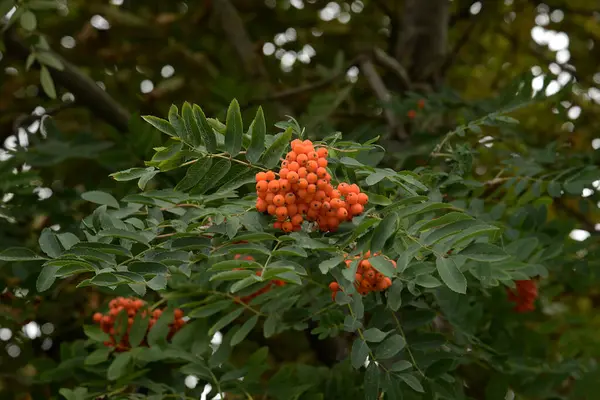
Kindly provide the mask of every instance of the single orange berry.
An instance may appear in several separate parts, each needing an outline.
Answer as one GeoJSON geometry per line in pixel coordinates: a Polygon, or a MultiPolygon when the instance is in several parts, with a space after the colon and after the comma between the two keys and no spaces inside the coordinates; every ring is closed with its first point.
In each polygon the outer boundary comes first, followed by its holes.
{"type": "Polygon", "coordinates": [[[287,193],[285,196],[285,203],[288,204],[294,204],[296,201],[296,196],[292,193],[287,193]]]}
{"type": "Polygon", "coordinates": [[[317,161],[313,160],[309,160],[307,163],[306,169],[310,172],[317,172],[317,171],[319,168],[317,161]]]}
{"type": "Polygon", "coordinates": [[[279,183],[279,181],[273,180],[268,183],[268,189],[269,191],[274,193],[278,192],[280,188],[279,183]]]}
{"type": "Polygon", "coordinates": [[[288,217],[288,212],[287,207],[282,206],[276,208],[276,214],[277,218],[283,221],[284,220],[288,217]]]}
{"type": "Polygon", "coordinates": [[[306,165],[308,160],[308,156],[305,154],[299,154],[296,159],[296,162],[302,166],[304,166],[306,165]]]}
{"type": "Polygon", "coordinates": [[[286,158],[287,161],[292,162],[296,160],[297,154],[293,151],[287,153],[286,158]]]}
{"type": "Polygon", "coordinates": [[[269,215],[275,215],[277,207],[273,204],[269,204],[267,208],[267,211],[269,215]]]}
{"type": "Polygon", "coordinates": [[[288,212],[288,216],[291,217],[296,215],[297,213],[298,215],[298,206],[295,204],[288,204],[287,206],[288,212]]]}
{"type": "Polygon", "coordinates": [[[339,208],[337,211],[337,217],[341,220],[345,220],[348,216],[348,212],[346,208],[339,208]]]}
{"type": "Polygon", "coordinates": [[[317,161],[318,166],[323,168],[327,167],[328,163],[327,159],[323,158],[319,158],[317,161]]]}
{"type": "Polygon", "coordinates": [[[262,213],[266,212],[268,207],[268,203],[264,200],[259,198],[256,202],[256,210],[262,213]]]}
{"type": "Polygon", "coordinates": [[[274,172],[270,170],[265,172],[267,181],[271,181],[275,179],[276,177],[274,172]]]}
{"type": "Polygon", "coordinates": [[[257,182],[262,181],[263,181],[267,180],[267,176],[265,172],[258,172],[255,176],[257,182]]]}
{"type": "Polygon", "coordinates": [[[336,282],[331,282],[329,285],[329,289],[334,292],[339,290],[340,288],[339,284],[336,282]]]}
{"type": "Polygon", "coordinates": [[[291,171],[287,173],[287,180],[292,184],[298,182],[299,177],[298,173],[294,171],[291,171]]]}
{"type": "Polygon", "coordinates": [[[364,193],[359,193],[358,196],[358,203],[362,205],[363,205],[367,204],[368,200],[368,195],[367,195],[364,193]]]}
{"type": "Polygon", "coordinates": [[[359,203],[358,202],[358,195],[355,193],[348,193],[345,197],[346,202],[351,205],[359,203]]]}
{"type": "Polygon", "coordinates": [[[291,183],[286,179],[280,179],[279,182],[279,187],[280,191],[286,192],[290,190],[291,188],[291,183]]]}
{"type": "Polygon", "coordinates": [[[256,191],[259,192],[266,192],[268,189],[268,185],[267,181],[263,180],[256,182],[256,191]]]}
{"type": "Polygon", "coordinates": [[[287,233],[292,232],[293,228],[293,224],[289,221],[285,221],[287,222],[283,222],[282,226],[282,230],[287,233]]]}
{"type": "Polygon", "coordinates": [[[321,147],[317,149],[317,153],[319,157],[324,158],[328,156],[328,151],[325,147],[321,147]]]}
{"type": "MultiPolygon", "coordinates": [[[[300,165],[296,162],[294,161],[289,163],[288,168],[291,171],[298,171],[298,170],[300,167],[300,165]]],[[[288,178],[289,180],[289,177],[288,178]]]]}
{"type": "MultiPolygon", "coordinates": [[[[291,219],[292,224],[297,226],[302,224],[303,220],[303,217],[299,214],[295,214],[291,219]]],[[[289,209],[288,212],[289,214],[289,209]]]]}
{"type": "Polygon", "coordinates": [[[280,169],[279,175],[281,179],[287,179],[287,176],[290,171],[286,168],[281,168],[283,169],[280,169]]]}
{"type": "Polygon", "coordinates": [[[285,197],[279,194],[273,197],[273,204],[276,206],[283,206],[285,203],[285,197]]]}

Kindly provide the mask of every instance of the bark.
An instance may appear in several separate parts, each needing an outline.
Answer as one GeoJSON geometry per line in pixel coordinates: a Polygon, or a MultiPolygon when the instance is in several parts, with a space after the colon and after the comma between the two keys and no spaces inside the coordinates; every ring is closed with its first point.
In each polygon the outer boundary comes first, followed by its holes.
{"type": "Polygon", "coordinates": [[[400,36],[396,42],[395,57],[407,70],[412,82],[437,86],[441,83],[441,73],[440,69],[447,54],[448,43],[449,12],[450,0],[406,0],[402,19],[401,28],[398,33],[400,36]]]}

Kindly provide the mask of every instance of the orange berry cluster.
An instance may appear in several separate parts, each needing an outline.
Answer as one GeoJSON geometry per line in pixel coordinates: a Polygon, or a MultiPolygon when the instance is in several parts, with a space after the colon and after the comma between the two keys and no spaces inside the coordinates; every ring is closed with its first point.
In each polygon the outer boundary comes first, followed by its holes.
{"type": "MultiPolygon", "coordinates": [[[[140,312],[143,317],[150,315],[148,327],[148,331],[152,328],[164,311],[160,309],[156,309],[152,311],[148,310],[144,301],[140,299],[117,297],[109,302],[110,309],[106,315],[98,312],[93,315],[93,320],[98,324],[104,332],[110,335],[110,340],[103,343],[108,347],[114,347],[117,352],[128,351],[131,347],[129,341],[129,333],[133,324],[135,316],[140,312]],[[115,325],[116,320],[121,312],[125,312],[128,317],[128,322],[127,332],[122,336],[120,341],[117,343],[116,336],[118,336],[117,328],[115,325]]],[[[170,340],[173,335],[185,325],[183,310],[175,309],[174,314],[174,321],[169,324],[170,330],[167,339],[170,340]]],[[[146,337],[142,341],[141,346],[147,346],[146,337]]]]}
{"type": "Polygon", "coordinates": [[[538,291],[537,282],[534,280],[515,280],[516,287],[516,291],[507,288],[508,300],[511,302],[515,303],[514,311],[521,313],[531,312],[535,310],[535,301],[538,296],[538,291]]]}
{"type": "MultiPolygon", "coordinates": [[[[236,297],[236,302],[242,302],[248,304],[252,300],[257,297],[271,290],[273,285],[281,287],[285,285],[285,282],[281,280],[276,279],[270,281],[267,285],[255,292],[247,296],[243,297],[236,297]]],[[[255,259],[251,256],[243,256],[239,254],[234,255],[234,259],[241,259],[249,261],[253,261],[255,259]]],[[[262,270],[257,270],[256,273],[257,277],[262,275],[262,270]]],[[[233,270],[241,270],[244,268],[236,268],[233,270]]]]}
{"type": "MultiPolygon", "coordinates": [[[[417,112],[416,111],[411,109],[407,112],[407,116],[409,119],[413,119],[416,118],[417,114],[417,112]]],[[[423,109],[425,106],[425,99],[419,99],[417,103],[418,110],[419,109],[423,109]]]]}
{"type": "Polygon", "coordinates": [[[336,231],[340,223],[344,221],[350,221],[352,217],[362,213],[369,197],[355,184],[341,183],[335,189],[331,184],[331,177],[326,168],[328,164],[327,158],[328,150],[323,147],[316,149],[311,141],[295,139],[291,143],[292,150],[286,154],[286,159],[282,161],[278,178],[274,171],[260,172],[256,174],[256,189],[258,197],[255,208],[260,212],[265,212],[277,218],[273,228],[288,232],[300,230],[303,221],[317,222],[320,231],[336,231]]]}
{"type": "MultiPolygon", "coordinates": [[[[363,256],[357,255],[352,259],[345,259],[346,268],[350,268],[351,264],[353,260],[360,260],[356,271],[354,284],[359,294],[364,296],[374,291],[380,292],[385,290],[392,285],[392,280],[378,271],[373,267],[368,259],[369,259],[371,255],[370,251],[367,251],[363,256]]],[[[341,289],[338,283],[334,281],[330,283],[329,288],[332,293],[332,298],[334,301],[338,291],[341,289]]],[[[394,265],[396,269],[396,262],[392,260],[389,261],[394,265]]],[[[373,256],[377,256],[380,254],[376,252],[373,256]]]]}

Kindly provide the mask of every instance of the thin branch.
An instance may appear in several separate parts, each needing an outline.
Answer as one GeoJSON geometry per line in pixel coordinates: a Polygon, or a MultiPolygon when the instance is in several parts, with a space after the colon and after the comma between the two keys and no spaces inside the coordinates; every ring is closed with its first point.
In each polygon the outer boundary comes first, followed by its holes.
{"type": "Polygon", "coordinates": [[[216,14],[219,18],[223,29],[229,41],[234,47],[242,63],[245,70],[250,76],[255,77],[267,78],[268,76],[266,69],[260,57],[258,57],[253,44],[246,30],[242,19],[233,4],[228,0],[213,0],[213,6],[216,14]]]}
{"type": "Polygon", "coordinates": [[[77,107],[76,106],[75,102],[71,101],[69,102],[64,102],[54,107],[49,108],[45,110],[43,114],[24,114],[16,118],[13,123],[13,132],[15,135],[18,134],[19,128],[26,127],[41,119],[45,116],[52,116],[66,109],[77,107]]]}
{"type": "Polygon", "coordinates": [[[383,50],[379,48],[375,48],[373,51],[374,58],[379,64],[389,69],[396,74],[405,89],[410,90],[412,87],[410,79],[408,74],[404,67],[394,58],[389,55],[383,50]]]}
{"type": "MultiPolygon", "coordinates": [[[[63,70],[58,70],[51,67],[47,66],[55,82],[73,94],[77,103],[85,106],[89,109],[97,116],[116,128],[122,132],[128,131],[128,124],[130,117],[129,113],[107,93],[98,86],[91,78],[84,74],[75,66],[67,61],[57,53],[51,52],[53,57],[59,59],[64,67],[63,70]]],[[[9,29],[3,36],[6,48],[8,53],[13,54],[25,61],[31,53],[30,49],[17,35],[13,29],[9,29]]]]}
{"type": "Polygon", "coordinates": [[[401,140],[407,140],[408,136],[393,111],[387,106],[391,100],[391,96],[380,76],[377,72],[373,63],[368,57],[362,57],[360,61],[360,68],[362,73],[365,77],[379,101],[383,104],[383,112],[391,131],[401,140]]]}

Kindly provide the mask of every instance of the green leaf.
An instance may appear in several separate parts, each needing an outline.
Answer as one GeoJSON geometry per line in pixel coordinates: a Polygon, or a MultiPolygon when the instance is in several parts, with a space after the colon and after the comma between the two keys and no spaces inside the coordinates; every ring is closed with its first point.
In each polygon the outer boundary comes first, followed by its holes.
{"type": "Polygon", "coordinates": [[[42,269],[37,279],[36,284],[36,288],[38,292],[42,292],[50,288],[56,279],[56,272],[62,267],[58,266],[46,266],[42,268],[42,269]]]}
{"type": "Polygon", "coordinates": [[[210,281],[221,281],[236,280],[240,280],[254,274],[254,272],[250,270],[232,270],[230,271],[224,271],[216,274],[210,277],[210,281]]]}
{"type": "Polygon", "coordinates": [[[38,241],[40,247],[42,251],[50,257],[53,258],[59,257],[62,252],[62,249],[56,236],[53,231],[49,228],[43,228],[42,232],[38,241]]]}
{"type": "Polygon", "coordinates": [[[351,362],[352,366],[356,369],[360,369],[365,363],[369,354],[369,348],[366,342],[361,339],[356,339],[353,343],[351,354],[351,362]]]}
{"type": "Polygon", "coordinates": [[[107,360],[111,352],[111,348],[101,348],[96,350],[87,356],[84,362],[85,365],[89,365],[90,366],[99,364],[107,360]]]}
{"type": "Polygon", "coordinates": [[[217,182],[223,178],[227,173],[231,167],[231,162],[226,159],[220,159],[216,162],[215,162],[209,170],[200,181],[196,186],[198,193],[204,193],[208,190],[215,186],[217,182]]]}
{"type": "Polygon", "coordinates": [[[66,233],[60,233],[56,235],[60,243],[65,250],[69,250],[70,249],[75,245],[80,242],[79,238],[75,235],[74,234],[69,232],[64,232],[66,233]]]}
{"type": "Polygon", "coordinates": [[[186,129],[189,142],[193,147],[199,147],[202,143],[202,137],[199,126],[195,118],[193,113],[192,106],[187,102],[185,102],[182,108],[182,115],[185,128],[186,129]]]}
{"type": "Polygon", "coordinates": [[[386,359],[390,358],[394,356],[405,347],[406,343],[403,337],[397,334],[394,334],[383,341],[377,348],[375,354],[375,359],[386,359]]]}
{"type": "Polygon", "coordinates": [[[117,276],[111,273],[105,272],[97,275],[93,277],[90,281],[90,283],[91,283],[98,286],[112,286],[117,284],[121,281],[120,280],[117,276]]]}
{"type": "Polygon", "coordinates": [[[406,384],[414,390],[423,394],[424,390],[421,384],[415,376],[411,374],[399,374],[398,377],[403,380],[406,384]]]}
{"type": "Polygon", "coordinates": [[[431,275],[425,274],[421,275],[419,275],[415,278],[414,282],[418,285],[427,288],[433,288],[441,286],[442,284],[438,279],[431,275]]]}
{"type": "Polygon", "coordinates": [[[131,353],[126,352],[120,354],[116,356],[114,360],[109,367],[107,371],[107,376],[108,380],[112,381],[116,380],[127,373],[130,364],[132,360],[131,353]]]}
{"type": "Polygon", "coordinates": [[[226,121],[225,144],[225,148],[230,155],[235,156],[240,152],[242,144],[243,134],[243,125],[242,118],[238,101],[235,98],[230,104],[227,112],[226,121]]]}
{"type": "Polygon", "coordinates": [[[400,307],[402,303],[402,294],[403,286],[401,281],[395,280],[392,285],[387,291],[388,307],[393,311],[397,311],[400,307]]]}
{"type": "Polygon", "coordinates": [[[185,192],[195,187],[207,173],[212,165],[212,158],[204,158],[197,161],[189,167],[184,178],[179,182],[175,188],[175,190],[181,191],[185,192]]]}
{"type": "Polygon", "coordinates": [[[364,339],[369,342],[380,342],[386,337],[388,333],[384,332],[383,332],[377,328],[371,328],[369,329],[364,331],[363,334],[364,339]]]}
{"type": "Polygon", "coordinates": [[[387,171],[377,171],[377,172],[370,174],[365,180],[365,182],[368,186],[372,186],[376,184],[385,178],[394,174],[387,171]]]}
{"type": "Polygon", "coordinates": [[[127,249],[121,246],[117,245],[98,242],[80,242],[74,246],[69,250],[73,251],[77,249],[90,249],[101,252],[129,258],[133,257],[132,253],[127,249]]]}
{"type": "Polygon", "coordinates": [[[217,332],[231,323],[236,319],[243,313],[245,309],[241,307],[224,316],[215,323],[209,330],[209,336],[213,336],[217,332]]]}
{"type": "Polygon", "coordinates": [[[391,371],[398,372],[405,370],[412,367],[412,365],[409,361],[403,360],[402,360],[393,364],[390,368],[391,371]]]}
{"type": "Polygon", "coordinates": [[[98,342],[102,342],[110,340],[110,336],[104,332],[103,332],[99,326],[95,325],[86,325],[82,328],[84,328],[84,332],[87,337],[94,341],[98,342]]]}
{"type": "Polygon", "coordinates": [[[276,166],[279,162],[286,148],[291,140],[292,136],[292,129],[288,128],[283,132],[279,134],[273,142],[264,153],[258,162],[268,168],[272,168],[276,166]]]}
{"type": "Polygon", "coordinates": [[[105,192],[99,191],[89,191],[81,194],[81,198],[85,200],[96,204],[105,205],[118,209],[121,207],[118,202],[112,195],[105,192]]]}
{"type": "Polygon", "coordinates": [[[128,181],[140,178],[141,177],[148,172],[152,172],[156,169],[153,167],[149,167],[147,168],[131,168],[121,171],[113,173],[108,176],[112,177],[115,181],[128,181]]]}
{"type": "Polygon", "coordinates": [[[204,145],[209,153],[215,153],[217,149],[217,144],[215,135],[212,128],[209,124],[203,111],[198,105],[193,105],[193,113],[199,129],[204,145]]]}
{"type": "Polygon", "coordinates": [[[371,362],[367,368],[364,378],[364,384],[365,400],[379,400],[380,373],[379,369],[376,363],[371,362]]]}
{"type": "Polygon", "coordinates": [[[262,265],[254,261],[245,260],[241,259],[233,259],[231,260],[227,260],[216,263],[212,265],[209,269],[211,271],[228,271],[233,270],[236,268],[240,268],[247,269],[252,268],[256,269],[258,268],[262,268],[262,265]]]}
{"type": "Polygon", "coordinates": [[[550,181],[552,182],[549,182],[547,187],[547,191],[550,196],[554,198],[558,198],[561,197],[562,193],[562,188],[560,183],[555,181],[550,181]]]}
{"type": "Polygon", "coordinates": [[[174,319],[173,310],[167,307],[157,321],[150,330],[147,335],[147,341],[151,348],[155,346],[159,347],[165,344],[167,336],[170,330],[169,324],[173,322],[174,319]]]}
{"type": "Polygon", "coordinates": [[[171,124],[166,120],[153,116],[143,116],[142,119],[163,133],[167,134],[169,136],[173,137],[177,137],[177,133],[171,124]]]}
{"type": "Polygon", "coordinates": [[[371,241],[370,250],[374,253],[382,250],[387,240],[396,232],[397,226],[398,217],[396,213],[391,213],[385,217],[375,229],[371,241]]]}
{"type": "Polygon", "coordinates": [[[348,166],[359,167],[364,167],[364,164],[353,158],[347,157],[342,157],[340,160],[341,163],[348,166]]]}
{"type": "Polygon", "coordinates": [[[146,283],[148,287],[155,291],[164,290],[166,287],[167,283],[167,279],[165,275],[156,275],[146,283]]]}
{"type": "Polygon", "coordinates": [[[444,284],[449,288],[457,293],[466,294],[467,283],[466,279],[462,273],[457,266],[453,257],[438,257],[436,260],[436,267],[439,274],[444,284]]]}
{"type": "Polygon", "coordinates": [[[436,218],[420,226],[418,229],[422,232],[426,231],[430,229],[440,227],[452,223],[464,220],[472,220],[473,218],[466,214],[462,212],[450,212],[438,218],[436,218]]]}
{"type": "Polygon", "coordinates": [[[485,243],[473,243],[459,253],[461,255],[473,260],[485,262],[490,262],[501,261],[506,259],[511,256],[505,252],[499,247],[491,244],[485,243]]]}
{"type": "Polygon", "coordinates": [[[272,254],[275,256],[289,256],[308,257],[308,255],[306,251],[302,248],[297,246],[287,246],[273,251],[272,254]]]}
{"type": "Polygon", "coordinates": [[[183,121],[179,115],[179,111],[176,105],[171,105],[168,115],[168,119],[170,124],[173,128],[177,137],[178,137],[184,142],[189,144],[186,130],[183,121]]]}
{"type": "Polygon", "coordinates": [[[40,82],[45,93],[52,99],[56,99],[57,96],[55,86],[51,74],[46,66],[42,65],[40,69],[40,82]]]}
{"type": "Polygon", "coordinates": [[[253,164],[257,163],[265,148],[266,125],[262,107],[259,107],[255,117],[249,128],[249,132],[251,136],[251,141],[246,153],[246,158],[249,162],[253,164]]]}
{"type": "Polygon", "coordinates": [[[0,261],[33,261],[46,260],[46,258],[40,256],[35,253],[31,250],[26,248],[11,247],[6,249],[0,253],[0,261]]]}
{"type": "Polygon", "coordinates": [[[234,304],[231,300],[224,300],[211,303],[206,305],[195,309],[191,311],[188,315],[192,318],[203,318],[208,317],[215,314],[228,308],[234,304]]]}
{"type": "Polygon", "coordinates": [[[254,315],[254,316],[246,321],[237,331],[231,338],[231,346],[235,346],[243,341],[256,325],[259,319],[258,315],[254,315]]]}
{"type": "Polygon", "coordinates": [[[146,335],[148,330],[149,322],[149,317],[142,317],[142,313],[138,312],[135,317],[133,323],[129,332],[129,342],[132,347],[137,347],[142,341],[146,335]]]}
{"type": "Polygon", "coordinates": [[[128,265],[127,268],[129,271],[144,275],[147,274],[166,274],[168,270],[166,265],[153,261],[136,261],[128,265]]]}
{"type": "Polygon", "coordinates": [[[98,236],[105,237],[113,237],[130,240],[148,245],[149,241],[145,236],[139,233],[125,230],[121,229],[109,229],[98,232],[98,236]]]}
{"type": "Polygon", "coordinates": [[[57,56],[50,52],[46,51],[39,51],[35,53],[36,59],[41,63],[45,65],[53,68],[60,71],[64,70],[64,66],[57,56]]]}
{"type": "Polygon", "coordinates": [[[409,206],[402,208],[397,211],[398,217],[401,219],[418,215],[436,210],[443,209],[453,208],[452,204],[442,203],[423,203],[409,206]]]}
{"type": "Polygon", "coordinates": [[[28,10],[26,10],[21,14],[20,19],[20,23],[23,28],[24,29],[28,31],[33,31],[36,29],[37,25],[37,19],[34,13],[28,10]]]}
{"type": "Polygon", "coordinates": [[[387,277],[391,278],[396,275],[396,270],[391,262],[383,256],[375,256],[377,257],[368,258],[373,267],[378,271],[383,274],[387,277]]]}
{"type": "Polygon", "coordinates": [[[269,314],[269,315],[265,321],[263,327],[263,334],[265,338],[268,338],[272,336],[276,333],[277,323],[279,319],[277,315],[275,314],[269,314]]]}

